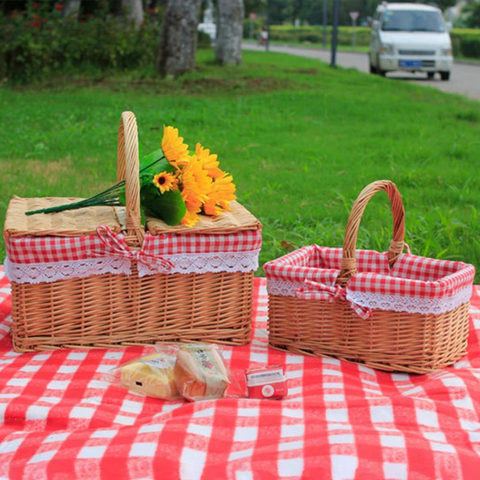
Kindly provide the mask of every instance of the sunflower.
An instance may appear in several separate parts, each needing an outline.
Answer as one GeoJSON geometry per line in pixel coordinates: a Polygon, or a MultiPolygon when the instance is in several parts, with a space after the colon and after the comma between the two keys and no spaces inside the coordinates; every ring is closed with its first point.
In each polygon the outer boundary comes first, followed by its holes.
{"type": "Polygon", "coordinates": [[[185,215],[181,221],[181,224],[188,226],[194,226],[199,220],[197,213],[194,213],[187,210],[186,214],[185,215]]]}
{"type": "Polygon", "coordinates": [[[199,143],[197,143],[195,151],[198,159],[202,164],[204,169],[208,170],[208,175],[213,178],[218,178],[223,176],[224,172],[218,168],[219,164],[217,160],[218,156],[217,154],[210,154],[210,150],[205,148],[199,143]]]}
{"type": "Polygon", "coordinates": [[[208,171],[203,168],[202,162],[198,160],[197,156],[194,153],[190,158],[187,164],[182,167],[182,189],[181,193],[187,209],[187,215],[182,219],[182,223],[188,225],[193,225],[199,220],[196,214],[201,211],[202,204],[208,200],[208,192],[211,191],[212,178],[208,176],[208,171]]]}
{"type": "Polygon", "coordinates": [[[164,133],[161,146],[164,154],[168,161],[177,168],[188,163],[188,145],[183,142],[183,138],[178,136],[178,129],[170,126],[164,127],[164,133]]]}
{"type": "Polygon", "coordinates": [[[237,198],[234,194],[236,187],[233,181],[233,177],[230,175],[222,172],[222,177],[215,179],[212,183],[211,189],[208,194],[208,199],[204,202],[203,209],[207,215],[219,215],[224,211],[230,211],[230,202],[237,198]]]}
{"type": "Polygon", "coordinates": [[[178,187],[178,178],[174,175],[164,171],[154,176],[153,182],[159,189],[162,194],[167,191],[176,190],[178,187]]]}

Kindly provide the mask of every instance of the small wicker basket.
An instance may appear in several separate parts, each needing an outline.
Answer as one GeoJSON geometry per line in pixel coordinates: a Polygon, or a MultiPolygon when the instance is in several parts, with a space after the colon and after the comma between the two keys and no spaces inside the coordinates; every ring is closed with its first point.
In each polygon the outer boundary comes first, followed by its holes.
{"type": "Polygon", "coordinates": [[[469,303],[475,271],[473,266],[460,262],[444,261],[404,254],[404,210],[401,197],[395,185],[389,181],[379,181],[371,184],[362,191],[354,204],[347,223],[343,249],[314,246],[304,247],[264,265],[269,296],[269,342],[271,346],[297,353],[331,357],[358,362],[379,370],[419,373],[427,373],[452,364],[466,354],[469,326],[469,303]],[[380,191],[386,191],[390,199],[393,216],[393,240],[387,253],[356,249],[358,229],[366,205],[373,195],[380,191]]]}
{"type": "Polygon", "coordinates": [[[72,202],[71,198],[12,199],[8,208],[4,231],[7,248],[6,270],[12,285],[12,334],[15,350],[21,352],[67,348],[107,348],[164,341],[211,342],[238,345],[249,343],[253,303],[253,276],[261,241],[261,224],[242,206],[233,201],[232,211],[212,219],[205,217],[194,227],[169,227],[154,218],[147,219],[147,234],[141,224],[137,126],[134,113],[124,112],[121,117],[118,141],[118,179],[126,182],[126,207],[92,207],[46,215],[25,216],[24,211],[72,202]],[[170,273],[149,271],[156,265],[181,256],[162,254],[173,243],[191,248],[183,256],[190,260],[195,267],[170,273]],[[202,255],[194,247],[219,244],[229,247],[228,252],[205,253],[210,267],[194,264],[202,255]],[[225,269],[214,260],[218,257],[228,261],[231,255],[241,258],[246,255],[251,260],[237,268],[229,264],[225,269]],[[19,281],[18,276],[27,276],[31,280],[19,281]],[[80,272],[87,263],[86,273],[80,272]],[[51,270],[53,280],[48,279],[51,270]]]}

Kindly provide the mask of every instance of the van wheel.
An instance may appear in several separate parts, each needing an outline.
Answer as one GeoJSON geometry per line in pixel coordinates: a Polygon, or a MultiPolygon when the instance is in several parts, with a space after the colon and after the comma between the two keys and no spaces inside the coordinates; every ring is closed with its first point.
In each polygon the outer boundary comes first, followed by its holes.
{"type": "Polygon", "coordinates": [[[434,72],[427,72],[427,78],[429,79],[433,79],[434,77],[434,72]]]}
{"type": "Polygon", "coordinates": [[[370,63],[370,74],[376,74],[377,72],[377,68],[370,63]]]}
{"type": "Polygon", "coordinates": [[[386,71],[379,69],[377,69],[377,74],[383,77],[387,76],[386,75],[386,71]]]}
{"type": "Polygon", "coordinates": [[[448,71],[443,71],[441,72],[440,73],[442,82],[443,81],[448,81],[450,78],[450,72],[448,71]]]}

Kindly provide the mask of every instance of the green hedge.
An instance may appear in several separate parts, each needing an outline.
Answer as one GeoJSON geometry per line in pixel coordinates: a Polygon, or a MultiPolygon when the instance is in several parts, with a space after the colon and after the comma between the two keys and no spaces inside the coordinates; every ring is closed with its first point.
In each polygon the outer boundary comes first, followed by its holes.
{"type": "Polygon", "coordinates": [[[480,59],[480,30],[468,29],[461,30],[459,29],[455,29],[451,32],[452,46],[454,55],[460,55],[464,57],[480,59]]]}
{"type": "MultiPolygon", "coordinates": [[[[300,27],[280,26],[275,25],[270,27],[270,40],[288,43],[323,44],[323,27],[319,26],[300,27]]],[[[480,30],[470,29],[454,29],[451,34],[453,52],[454,56],[460,56],[469,58],[480,59],[480,30]]],[[[355,42],[357,46],[368,46],[370,41],[370,28],[366,27],[356,27],[355,32],[355,42]]],[[[353,27],[339,27],[338,32],[338,44],[346,46],[352,45],[353,39],[353,27]]],[[[331,42],[331,27],[327,27],[327,43],[331,42]]]]}
{"type": "Polygon", "coordinates": [[[17,11],[6,15],[0,14],[0,76],[13,83],[27,83],[56,74],[90,70],[103,71],[111,68],[124,69],[136,68],[153,62],[155,47],[158,43],[159,35],[156,23],[150,21],[140,28],[136,29],[114,19],[108,19],[103,11],[97,16],[89,16],[80,21],[62,17],[62,7],[59,3],[53,9],[45,2],[28,4],[26,11],[21,12],[17,11]]]}
{"type": "MultiPolygon", "coordinates": [[[[286,43],[293,42],[291,43],[323,44],[323,27],[319,26],[302,27],[270,26],[270,38],[274,41],[281,41],[286,43]]],[[[366,27],[356,27],[355,32],[355,44],[361,46],[368,46],[370,39],[370,29],[366,27]]],[[[339,27],[338,32],[338,43],[341,45],[352,45],[353,39],[353,27],[339,27]]],[[[327,35],[326,42],[330,43],[332,31],[331,27],[327,27],[327,35]]]]}
{"type": "MultiPolygon", "coordinates": [[[[62,17],[62,6],[58,4],[52,8],[48,2],[28,3],[26,10],[5,15],[0,12],[0,81],[5,79],[12,84],[29,83],[59,74],[71,74],[100,73],[110,70],[131,70],[149,68],[153,66],[160,36],[161,20],[159,14],[154,11],[147,12],[144,23],[140,27],[136,28],[117,18],[113,18],[100,9],[95,15],[86,17],[80,21],[62,17]]],[[[210,37],[199,31],[199,48],[210,47],[210,37]]]]}

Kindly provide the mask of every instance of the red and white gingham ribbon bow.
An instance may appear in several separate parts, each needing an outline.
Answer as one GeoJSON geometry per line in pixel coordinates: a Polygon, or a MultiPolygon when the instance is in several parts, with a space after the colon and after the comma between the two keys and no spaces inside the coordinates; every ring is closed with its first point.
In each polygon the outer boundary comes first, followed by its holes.
{"type": "Polygon", "coordinates": [[[126,243],[124,238],[115,234],[108,226],[99,226],[96,230],[99,237],[105,245],[110,253],[115,256],[120,256],[143,264],[149,267],[156,266],[160,272],[165,273],[170,272],[174,265],[171,261],[161,257],[148,254],[142,250],[136,251],[131,250],[126,243]]]}
{"type": "Polygon", "coordinates": [[[370,308],[364,307],[346,298],[346,288],[336,285],[328,285],[306,279],[304,282],[309,287],[301,287],[295,291],[296,297],[302,299],[306,299],[323,300],[328,299],[329,302],[333,302],[335,299],[339,299],[347,301],[355,312],[363,319],[369,318],[372,312],[370,308]]]}

